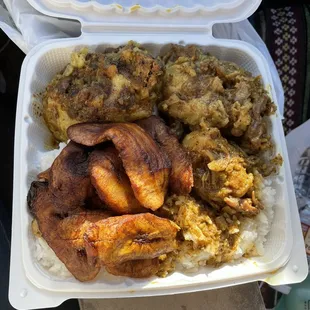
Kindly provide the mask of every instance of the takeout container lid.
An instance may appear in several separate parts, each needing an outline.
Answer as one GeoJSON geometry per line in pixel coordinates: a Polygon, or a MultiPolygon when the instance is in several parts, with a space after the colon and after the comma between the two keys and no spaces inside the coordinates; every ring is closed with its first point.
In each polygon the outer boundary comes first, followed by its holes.
{"type": "MultiPolygon", "coordinates": [[[[26,240],[30,235],[25,199],[25,179],[29,173],[27,166],[28,162],[29,126],[31,119],[29,115],[30,96],[35,92],[34,80],[38,79],[38,73],[49,71],[50,66],[41,65],[38,71],[38,65],[46,55],[52,55],[55,63],[68,59],[69,52],[80,46],[87,45],[92,46],[110,44],[119,45],[131,40],[146,44],[190,43],[208,46],[212,54],[212,46],[221,46],[221,56],[228,58],[227,54],[246,53],[262,71],[265,84],[269,85],[271,94],[276,102],[271,76],[263,57],[257,49],[245,42],[230,40],[221,40],[211,37],[212,25],[217,22],[232,22],[247,18],[254,12],[260,2],[256,0],[209,0],[205,6],[201,5],[189,7],[186,0],[177,2],[184,6],[170,6],[175,1],[156,1],[163,6],[151,6],[152,1],[141,1],[139,6],[120,6],[116,4],[104,5],[94,1],[62,0],[28,0],[36,9],[47,15],[80,20],[82,27],[82,36],[78,38],[67,38],[44,42],[31,50],[24,61],[21,73],[16,118],[14,172],[14,185],[12,239],[10,280],[9,298],[12,305],[19,309],[54,307],[70,298],[106,298],[151,296],[193,292],[201,290],[217,288],[260,280],[276,285],[299,282],[304,279],[308,271],[299,219],[283,131],[279,117],[276,118],[273,133],[277,138],[284,159],[283,176],[285,183],[282,200],[286,201],[285,206],[285,220],[281,230],[286,232],[287,239],[283,247],[282,256],[277,258],[277,263],[269,266],[268,270],[263,268],[261,273],[250,276],[242,276],[242,272],[237,276],[228,280],[216,280],[199,285],[189,280],[188,285],[180,286],[176,282],[174,286],[165,286],[152,290],[148,288],[139,290],[133,285],[125,291],[113,291],[91,290],[91,284],[85,283],[78,291],[73,288],[75,284],[70,283],[57,285],[47,278],[43,279],[34,266],[29,267],[30,261],[25,255],[31,251],[26,240]],[[53,50],[68,50],[57,54],[53,50]],[[61,286],[67,286],[67,290],[62,291],[61,286]],[[141,5],[146,2],[146,8],[141,5]],[[50,285],[50,289],[45,289],[50,285]]],[[[189,3],[202,2],[198,0],[189,3]]],[[[228,57],[232,62],[234,57],[228,57]]]]}
{"type": "Polygon", "coordinates": [[[261,2],[261,0],[168,0],[141,0],[137,2],[133,0],[106,1],[102,0],[28,0],[29,3],[37,10],[44,14],[57,17],[80,20],[82,27],[82,32],[87,31],[93,32],[112,31],[145,31],[158,30],[170,31],[174,29],[178,31],[200,29],[207,31],[211,31],[213,24],[218,23],[236,22],[246,19],[253,14],[261,2]]]}

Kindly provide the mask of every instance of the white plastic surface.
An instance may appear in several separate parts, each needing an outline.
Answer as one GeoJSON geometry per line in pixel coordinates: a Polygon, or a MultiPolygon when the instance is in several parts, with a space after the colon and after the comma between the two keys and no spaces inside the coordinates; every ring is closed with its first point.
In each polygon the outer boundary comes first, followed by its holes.
{"type": "Polygon", "coordinates": [[[33,49],[27,56],[22,68],[18,100],[16,123],[15,144],[13,225],[12,253],[10,287],[10,301],[17,308],[34,308],[54,306],[66,299],[74,297],[86,298],[92,297],[101,298],[130,297],[171,294],[209,289],[266,279],[276,285],[300,281],[306,276],[307,268],[303,254],[304,250],[297,211],[294,204],[295,198],[290,173],[283,131],[279,117],[272,117],[272,133],[279,152],[284,156],[284,165],[281,170],[282,184],[274,184],[277,191],[277,205],[275,209],[275,217],[266,244],[266,256],[258,258],[246,260],[227,265],[217,269],[203,268],[198,273],[189,275],[175,273],[165,279],[137,280],[118,278],[103,273],[96,281],[89,283],[81,283],[73,279],[63,280],[53,278],[41,269],[32,256],[33,242],[29,227],[31,219],[26,207],[26,197],[29,186],[39,169],[39,155],[46,151],[45,146],[50,134],[40,117],[36,117],[32,109],[33,94],[42,91],[51,78],[69,62],[71,52],[86,44],[93,49],[123,44],[132,39],[143,44],[156,55],[165,44],[183,42],[187,44],[192,43],[205,46],[208,51],[219,58],[235,62],[256,75],[261,74],[265,85],[270,88],[272,97],[276,102],[271,76],[263,57],[255,48],[242,42],[213,39],[207,36],[183,33],[173,35],[169,34],[109,35],[87,35],[77,39],[66,39],[45,43],[33,49]],[[20,284],[28,286],[35,296],[41,296],[42,298],[21,297],[16,287],[20,288],[20,284]],[[294,252],[292,258],[297,268],[281,268],[289,261],[294,237],[294,252]],[[20,271],[27,278],[26,283],[21,281],[20,271]],[[291,221],[294,229],[292,234],[291,221]],[[275,278],[280,273],[279,277],[275,278]]]}
{"type": "MultiPolygon", "coordinates": [[[[82,29],[88,27],[87,31],[92,30],[89,26],[101,26],[101,30],[107,31],[111,27],[116,30],[121,26],[122,30],[130,29],[138,27],[143,30],[150,29],[156,24],[157,30],[162,29],[167,30],[176,27],[176,30],[200,28],[210,32],[213,24],[224,22],[235,22],[243,20],[253,14],[262,0],[192,0],[188,1],[184,0],[147,0],[133,1],[122,0],[118,1],[100,0],[95,1],[81,0],[27,0],[36,10],[47,15],[79,20],[82,25],[82,29]]],[[[98,27],[95,31],[98,31],[98,27]]]]}

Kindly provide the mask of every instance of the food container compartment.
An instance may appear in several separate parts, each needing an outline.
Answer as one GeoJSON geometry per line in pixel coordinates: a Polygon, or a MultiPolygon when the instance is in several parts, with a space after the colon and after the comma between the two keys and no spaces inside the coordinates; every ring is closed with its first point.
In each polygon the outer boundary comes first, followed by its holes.
{"type": "MultiPolygon", "coordinates": [[[[31,52],[23,66],[21,78],[17,119],[16,137],[19,145],[15,152],[16,165],[15,170],[16,175],[14,192],[15,198],[14,205],[22,219],[21,223],[22,243],[22,258],[27,278],[36,286],[46,290],[57,292],[101,292],[103,297],[108,297],[109,292],[116,292],[120,295],[127,296],[130,291],[135,290],[147,291],[156,294],[165,294],[164,288],[175,290],[182,287],[190,287],[194,285],[201,285],[224,284],[230,281],[253,281],[257,279],[263,279],[267,273],[274,272],[289,260],[293,240],[289,212],[288,195],[293,195],[292,190],[288,190],[285,173],[288,162],[286,157],[285,146],[282,142],[283,132],[278,115],[272,117],[272,133],[277,149],[283,155],[285,164],[281,168],[278,181],[273,183],[276,193],[277,202],[274,211],[274,219],[265,246],[265,256],[254,258],[230,264],[215,269],[211,268],[202,268],[195,274],[182,274],[177,272],[163,279],[159,278],[144,280],[137,280],[113,277],[104,273],[95,281],[86,284],[78,282],[74,279],[62,280],[52,277],[42,269],[32,256],[33,248],[33,239],[30,229],[30,224],[32,219],[27,210],[26,197],[30,184],[40,170],[40,156],[49,150],[51,135],[45,125],[40,112],[40,101],[32,95],[42,92],[52,77],[64,67],[70,60],[71,52],[79,49],[84,46],[88,46],[90,50],[98,50],[127,43],[128,38],[120,36],[102,39],[98,36],[86,36],[82,39],[68,40],[59,40],[48,44],[42,45],[31,52]]],[[[252,48],[244,43],[190,36],[188,40],[182,35],[182,44],[192,43],[200,45],[206,50],[220,59],[232,61],[249,71],[254,75],[261,75],[265,86],[269,89],[274,99],[270,74],[263,61],[262,57],[252,48]]],[[[155,55],[167,47],[169,38],[160,36],[151,38],[145,37],[134,38],[155,55]]],[[[180,40],[175,36],[173,41],[177,44],[180,40]]]]}
{"type": "Polygon", "coordinates": [[[130,26],[117,24],[118,16],[127,14],[127,10],[112,15],[106,24],[95,22],[101,14],[106,17],[108,13],[102,3],[75,1],[29,0],[31,4],[42,12],[54,16],[79,19],[82,23],[82,34],[80,38],[55,40],[43,43],[32,49],[25,59],[21,72],[16,119],[15,143],[13,217],[10,286],[9,297],[12,305],[17,308],[39,308],[56,306],[65,300],[71,298],[105,298],[151,296],[190,292],[229,286],[259,280],[264,280],[275,285],[301,281],[307,274],[307,267],[302,238],[282,126],[279,115],[272,116],[270,125],[277,152],[283,155],[284,162],[277,180],[271,184],[276,191],[276,204],[274,208],[274,218],[265,245],[265,256],[241,260],[215,268],[205,267],[194,273],[185,273],[175,272],[166,278],[154,278],[143,280],[137,280],[121,277],[115,277],[103,272],[95,280],[88,283],[81,283],[73,278],[63,279],[52,276],[45,271],[34,258],[34,241],[30,226],[32,218],[27,209],[26,198],[30,184],[40,170],[40,157],[50,149],[52,137],[41,116],[41,104],[37,97],[32,95],[42,92],[53,77],[57,73],[69,62],[71,53],[85,46],[91,51],[102,50],[110,46],[115,47],[125,44],[130,40],[138,41],[155,56],[169,47],[169,43],[186,44],[197,44],[217,58],[234,62],[255,75],[260,75],[274,102],[277,103],[269,70],[260,52],[252,46],[241,41],[214,39],[210,34],[213,21],[230,21],[244,19],[256,9],[260,1],[228,0],[216,5],[214,0],[209,2],[214,5],[206,9],[203,17],[200,9],[176,8],[168,18],[162,8],[154,10],[148,8],[150,14],[140,10],[135,11],[132,19],[128,17],[130,26]],[[149,20],[156,25],[142,27],[149,20]],[[191,21],[191,25],[178,26],[185,21],[191,21]],[[236,17],[237,10],[243,11],[236,17]],[[86,5],[85,11],[80,9],[86,5]]]}

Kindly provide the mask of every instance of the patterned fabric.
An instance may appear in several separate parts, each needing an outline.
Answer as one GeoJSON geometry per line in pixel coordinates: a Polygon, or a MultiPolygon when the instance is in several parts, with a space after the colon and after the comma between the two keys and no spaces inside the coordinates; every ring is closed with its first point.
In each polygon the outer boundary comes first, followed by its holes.
{"type": "Polygon", "coordinates": [[[299,6],[290,6],[278,8],[264,8],[255,13],[253,20],[254,26],[265,42],[274,60],[283,85],[285,95],[284,118],[285,118],[283,123],[286,134],[287,133],[305,121],[310,118],[310,45],[310,5],[299,6]]]}

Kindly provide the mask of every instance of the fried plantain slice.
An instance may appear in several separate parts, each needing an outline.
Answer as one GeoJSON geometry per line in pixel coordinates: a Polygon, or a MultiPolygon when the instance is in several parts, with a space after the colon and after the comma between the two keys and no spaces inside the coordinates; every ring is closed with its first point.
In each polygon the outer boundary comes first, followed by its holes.
{"type": "Polygon", "coordinates": [[[50,172],[50,168],[47,169],[39,173],[37,176],[38,179],[41,180],[48,182],[49,180],[50,172]]]}
{"type": "Polygon", "coordinates": [[[162,119],[156,116],[152,116],[142,120],[135,122],[146,131],[157,143],[167,154],[171,162],[171,172],[169,180],[169,186],[171,191],[176,194],[183,195],[189,194],[193,186],[193,174],[191,162],[186,152],[179,142],[176,136],[170,132],[169,128],[167,127],[162,119]]]}
{"type": "Polygon", "coordinates": [[[88,155],[84,147],[71,141],[61,152],[54,161],[50,169],[49,178],[49,188],[51,193],[55,198],[55,202],[63,212],[71,211],[78,207],[82,206],[89,195],[91,184],[88,172],[88,155]]]}
{"type": "Polygon", "coordinates": [[[98,256],[104,266],[118,265],[128,261],[137,260],[152,259],[175,250],[177,246],[176,235],[179,229],[178,225],[167,219],[163,219],[149,213],[142,213],[144,214],[127,215],[112,217],[97,222],[90,225],[88,229],[84,234],[87,245],[86,250],[89,255],[98,256]]]}
{"type": "Polygon", "coordinates": [[[94,279],[100,270],[101,264],[95,256],[88,257],[85,249],[83,236],[84,232],[91,222],[95,222],[106,218],[111,215],[105,211],[89,211],[79,210],[77,214],[64,218],[57,211],[58,207],[55,207],[55,198],[49,190],[47,182],[42,182],[35,181],[31,185],[27,198],[28,205],[31,212],[37,221],[41,234],[60,260],[64,263],[69,271],[80,281],[88,281],[94,279]]]}
{"type": "Polygon", "coordinates": [[[84,208],[92,210],[96,210],[100,209],[100,210],[104,209],[109,210],[108,206],[101,200],[97,193],[95,188],[92,186],[91,185],[87,200],[85,202],[85,206],[82,207],[86,207],[84,208]]]}
{"type": "Polygon", "coordinates": [[[106,266],[106,270],[111,274],[118,276],[125,276],[133,278],[145,278],[150,277],[154,275],[158,272],[160,267],[159,261],[158,257],[153,259],[139,260],[134,260],[122,263],[123,264],[116,265],[112,265],[106,266]]]}
{"type": "Polygon", "coordinates": [[[110,209],[118,214],[125,214],[145,212],[148,210],[143,208],[135,197],[128,178],[123,167],[121,159],[119,158],[117,150],[113,147],[110,147],[103,150],[96,150],[91,153],[89,160],[89,172],[92,184],[95,188],[101,200],[105,202],[110,209]]]}
{"type": "Polygon", "coordinates": [[[60,215],[55,207],[54,197],[49,191],[47,182],[33,182],[27,197],[29,208],[37,221],[42,236],[58,257],[66,266],[71,273],[80,281],[89,281],[96,277],[102,265],[106,266],[108,271],[113,274],[141,278],[153,275],[158,272],[159,264],[156,257],[175,250],[177,246],[176,235],[179,229],[175,223],[148,213],[133,215],[127,215],[111,217],[111,213],[103,210],[93,210],[77,209],[75,214],[67,217],[60,215]]]}
{"type": "Polygon", "coordinates": [[[75,124],[68,128],[68,135],[70,139],[78,143],[88,146],[93,146],[101,143],[110,140],[114,143],[115,147],[118,151],[127,175],[128,175],[135,197],[140,203],[143,206],[154,211],[162,206],[167,189],[169,176],[171,165],[170,161],[165,153],[160,149],[149,135],[142,129],[138,125],[130,123],[100,124],[94,123],[75,124]]]}

